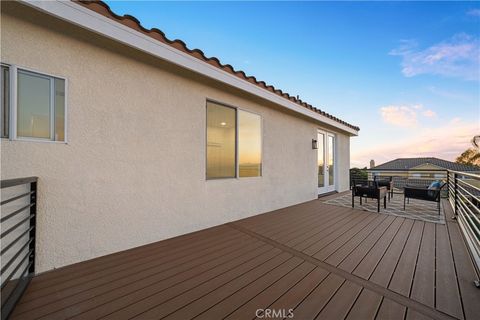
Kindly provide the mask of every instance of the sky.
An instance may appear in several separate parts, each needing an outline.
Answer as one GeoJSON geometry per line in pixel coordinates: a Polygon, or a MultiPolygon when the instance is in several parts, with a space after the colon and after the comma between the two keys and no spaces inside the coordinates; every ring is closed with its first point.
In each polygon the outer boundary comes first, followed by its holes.
{"type": "Polygon", "coordinates": [[[132,14],[147,28],[156,27],[164,32],[169,39],[182,39],[189,48],[199,48],[208,56],[215,56],[224,64],[229,64],[292,95],[299,95],[301,99],[360,128],[359,136],[351,138],[351,167],[367,167],[371,158],[378,164],[400,157],[436,157],[452,160],[472,145],[470,141],[475,134],[480,134],[480,2],[208,2],[106,1],[116,14],[132,14]]]}

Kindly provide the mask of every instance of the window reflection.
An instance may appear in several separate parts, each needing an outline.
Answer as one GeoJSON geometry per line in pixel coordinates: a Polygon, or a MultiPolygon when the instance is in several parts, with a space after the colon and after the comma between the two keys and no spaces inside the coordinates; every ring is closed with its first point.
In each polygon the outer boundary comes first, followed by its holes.
{"type": "Polygon", "coordinates": [[[235,161],[236,119],[235,109],[209,102],[207,104],[207,179],[235,177],[236,173],[235,161]]]}
{"type": "Polygon", "coordinates": [[[51,101],[51,82],[49,78],[19,71],[17,80],[18,86],[17,90],[18,95],[17,102],[18,107],[17,112],[17,135],[21,137],[50,138],[50,123],[51,101]]]}
{"type": "Polygon", "coordinates": [[[334,137],[329,135],[328,138],[328,163],[329,181],[329,185],[333,185],[334,183],[334,137]]]}
{"type": "Polygon", "coordinates": [[[261,152],[261,118],[259,115],[240,110],[238,112],[238,132],[239,136],[238,140],[239,156],[239,177],[254,177],[261,176],[262,165],[261,152]]]}
{"type": "Polygon", "coordinates": [[[324,187],[325,182],[324,171],[324,155],[325,151],[324,146],[324,134],[320,133],[318,133],[317,143],[318,143],[318,172],[318,187],[324,187]]]}

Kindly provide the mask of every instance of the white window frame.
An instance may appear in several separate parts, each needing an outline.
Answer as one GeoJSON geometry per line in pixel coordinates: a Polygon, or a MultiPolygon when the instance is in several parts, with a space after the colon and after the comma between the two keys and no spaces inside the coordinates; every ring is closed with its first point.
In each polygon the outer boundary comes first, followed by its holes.
{"type": "MultiPolygon", "coordinates": [[[[206,101],[206,106],[209,102],[216,104],[226,107],[233,108],[235,111],[235,116],[236,120],[235,127],[235,177],[215,178],[207,178],[206,171],[205,172],[205,177],[206,181],[210,181],[230,179],[235,179],[239,180],[248,179],[262,178],[264,173],[264,150],[263,146],[264,134],[264,121],[263,117],[260,113],[251,111],[247,109],[239,107],[213,99],[207,98],[206,101]],[[239,172],[239,120],[238,111],[242,111],[254,114],[260,116],[260,129],[261,131],[260,136],[261,156],[261,168],[259,176],[249,177],[240,177],[239,172]]],[[[207,154],[205,154],[205,171],[207,167],[207,154]]],[[[207,131],[207,124],[206,122],[205,131],[207,131]]],[[[205,133],[205,138],[208,136],[205,133]]],[[[207,141],[204,142],[207,144],[207,141]]]]}
{"type": "Polygon", "coordinates": [[[40,142],[45,143],[68,144],[68,128],[67,124],[68,114],[68,79],[65,77],[51,74],[30,68],[2,62],[1,64],[9,68],[10,103],[8,107],[10,116],[9,121],[9,138],[2,138],[14,141],[40,142]],[[50,130],[50,135],[52,139],[29,137],[19,137],[17,134],[17,113],[18,109],[17,98],[18,86],[17,79],[19,70],[24,72],[33,74],[50,79],[51,89],[50,96],[51,94],[50,130]],[[64,111],[64,141],[51,140],[55,138],[54,134],[55,130],[55,115],[54,104],[55,92],[54,79],[58,79],[63,80],[65,84],[64,111]]]}

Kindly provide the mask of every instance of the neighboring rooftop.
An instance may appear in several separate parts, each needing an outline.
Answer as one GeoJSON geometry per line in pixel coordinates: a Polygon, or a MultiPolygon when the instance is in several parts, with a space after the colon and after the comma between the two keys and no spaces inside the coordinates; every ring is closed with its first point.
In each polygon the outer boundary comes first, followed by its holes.
{"type": "Polygon", "coordinates": [[[121,16],[114,13],[107,4],[102,1],[96,1],[74,0],[74,2],[78,3],[91,10],[146,35],[152,38],[168,45],[206,63],[238,77],[246,81],[282,97],[303,107],[311,110],[321,115],[333,120],[354,130],[359,131],[359,127],[348,123],[330,114],[303,101],[296,96],[292,95],[256,79],[255,77],[246,75],[244,71],[240,70],[235,70],[234,67],[228,64],[222,64],[218,58],[214,57],[206,57],[204,53],[198,49],[189,49],[183,41],[178,39],[172,40],[168,39],[162,31],[156,28],[148,29],[144,28],[138,19],[130,15],[121,16]]]}
{"type": "Polygon", "coordinates": [[[368,170],[407,170],[412,169],[419,166],[428,164],[440,167],[446,169],[456,171],[480,171],[480,167],[477,166],[461,164],[433,157],[422,157],[418,158],[400,158],[381,164],[368,170]]]}

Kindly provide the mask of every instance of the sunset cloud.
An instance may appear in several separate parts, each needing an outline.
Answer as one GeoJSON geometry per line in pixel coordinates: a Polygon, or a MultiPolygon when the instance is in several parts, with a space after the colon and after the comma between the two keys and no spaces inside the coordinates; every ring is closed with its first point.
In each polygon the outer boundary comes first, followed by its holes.
{"type": "Polygon", "coordinates": [[[397,106],[392,105],[388,106],[382,107],[381,106],[380,111],[383,121],[390,124],[401,127],[412,127],[417,125],[417,112],[415,107],[403,106],[397,106]]]}
{"type": "Polygon", "coordinates": [[[428,109],[428,110],[423,111],[422,114],[424,116],[428,118],[432,118],[436,117],[436,113],[433,111],[428,109]]]}
{"type": "Polygon", "coordinates": [[[361,167],[367,166],[370,159],[374,159],[377,164],[380,164],[390,160],[402,157],[427,157],[432,156],[454,161],[457,156],[471,146],[471,138],[480,131],[478,121],[468,122],[458,118],[454,118],[443,125],[437,127],[423,128],[416,129],[414,135],[393,143],[382,144],[373,146],[369,148],[364,146],[357,150],[353,149],[351,165],[361,167]]]}
{"type": "Polygon", "coordinates": [[[382,118],[385,123],[393,125],[399,127],[403,127],[408,128],[417,126],[418,122],[418,116],[419,114],[427,118],[432,118],[436,117],[436,113],[429,109],[424,109],[423,105],[419,104],[414,105],[391,105],[385,106],[380,108],[380,113],[382,118]]]}
{"type": "Polygon", "coordinates": [[[402,73],[407,77],[411,77],[423,74],[430,74],[460,78],[467,80],[479,80],[480,56],[480,39],[466,34],[462,33],[456,35],[449,39],[426,48],[420,49],[417,42],[413,40],[402,40],[398,48],[390,51],[390,55],[402,57],[402,73]]]}

